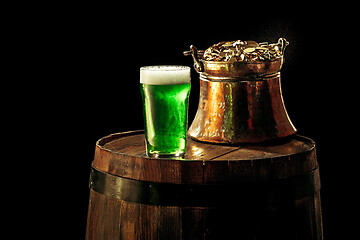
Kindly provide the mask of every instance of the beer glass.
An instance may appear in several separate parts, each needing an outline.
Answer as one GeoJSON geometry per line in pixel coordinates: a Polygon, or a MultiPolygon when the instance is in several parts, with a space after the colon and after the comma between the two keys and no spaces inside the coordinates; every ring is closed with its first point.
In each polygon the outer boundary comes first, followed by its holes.
{"type": "Polygon", "coordinates": [[[140,68],[140,86],[143,103],[143,109],[145,130],[146,150],[147,155],[151,157],[184,157],[186,148],[186,140],[188,120],[188,102],[190,91],[190,68],[186,66],[176,66],[166,65],[164,66],[149,66],[140,68]]]}

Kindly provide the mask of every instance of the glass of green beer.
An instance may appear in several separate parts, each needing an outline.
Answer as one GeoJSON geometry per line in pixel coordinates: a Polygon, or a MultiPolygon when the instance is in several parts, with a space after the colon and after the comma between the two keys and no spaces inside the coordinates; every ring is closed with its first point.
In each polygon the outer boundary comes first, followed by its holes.
{"type": "Polygon", "coordinates": [[[151,157],[160,157],[169,158],[184,157],[186,148],[186,140],[188,120],[188,103],[191,85],[190,82],[190,67],[182,66],[163,65],[161,66],[148,66],[140,68],[140,86],[143,103],[143,109],[145,130],[146,150],[147,155],[151,157]]]}

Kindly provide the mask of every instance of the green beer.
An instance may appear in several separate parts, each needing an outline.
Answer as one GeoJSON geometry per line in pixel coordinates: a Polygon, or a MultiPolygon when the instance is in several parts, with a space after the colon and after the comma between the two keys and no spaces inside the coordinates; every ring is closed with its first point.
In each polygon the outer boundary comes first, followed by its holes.
{"type": "Polygon", "coordinates": [[[140,86],[143,103],[143,108],[145,128],[146,150],[148,156],[161,157],[183,157],[186,149],[186,140],[188,120],[188,102],[190,90],[190,68],[182,66],[153,66],[149,67],[142,67],[140,70],[140,86]]]}

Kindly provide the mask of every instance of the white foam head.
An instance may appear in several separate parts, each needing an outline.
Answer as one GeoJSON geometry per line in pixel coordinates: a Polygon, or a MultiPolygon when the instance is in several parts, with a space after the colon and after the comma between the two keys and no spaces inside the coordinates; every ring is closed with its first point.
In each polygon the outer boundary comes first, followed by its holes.
{"type": "Polygon", "coordinates": [[[159,65],[161,66],[148,66],[140,68],[140,83],[144,84],[159,85],[166,85],[183,84],[190,83],[190,67],[184,66],[159,65]]]}

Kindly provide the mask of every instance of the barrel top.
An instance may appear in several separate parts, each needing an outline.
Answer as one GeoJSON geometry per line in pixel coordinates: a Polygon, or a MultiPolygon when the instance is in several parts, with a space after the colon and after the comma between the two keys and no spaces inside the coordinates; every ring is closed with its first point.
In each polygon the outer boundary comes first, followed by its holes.
{"type": "Polygon", "coordinates": [[[121,133],[117,133],[104,137],[97,141],[94,161],[93,166],[98,169],[119,176],[126,177],[138,180],[162,182],[181,183],[210,184],[227,181],[250,181],[265,180],[269,178],[280,179],[302,174],[311,171],[317,167],[315,152],[315,143],[310,139],[302,136],[296,135],[272,141],[254,144],[246,144],[235,146],[212,144],[195,141],[189,137],[187,140],[187,147],[185,159],[160,159],[147,157],[145,151],[145,140],[144,131],[140,130],[121,133]]]}

